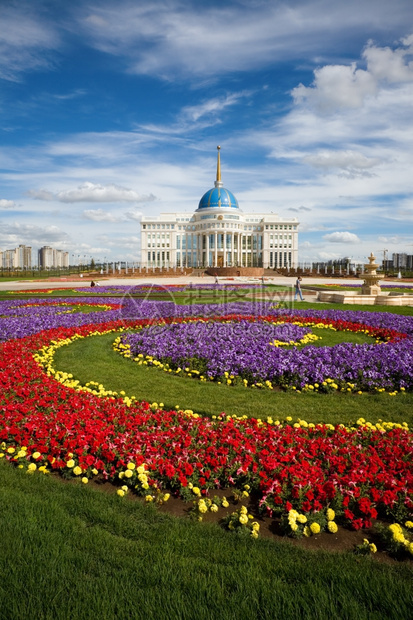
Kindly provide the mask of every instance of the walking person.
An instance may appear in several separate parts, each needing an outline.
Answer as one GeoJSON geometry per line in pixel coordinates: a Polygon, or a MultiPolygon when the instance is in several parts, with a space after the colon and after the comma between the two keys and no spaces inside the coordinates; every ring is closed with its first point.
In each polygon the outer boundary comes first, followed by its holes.
{"type": "Polygon", "coordinates": [[[297,295],[299,295],[302,302],[303,300],[303,299],[301,287],[301,283],[302,279],[301,276],[298,276],[296,281],[295,284],[295,292],[294,301],[298,300],[297,299],[297,295]]]}

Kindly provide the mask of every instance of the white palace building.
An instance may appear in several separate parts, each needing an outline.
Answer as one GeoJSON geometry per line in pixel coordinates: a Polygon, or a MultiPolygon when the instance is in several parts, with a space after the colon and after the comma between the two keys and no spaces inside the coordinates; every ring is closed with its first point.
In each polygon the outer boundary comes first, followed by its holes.
{"type": "Polygon", "coordinates": [[[221,179],[220,148],[218,145],[217,170],[215,186],[204,194],[192,216],[187,213],[162,213],[158,216],[143,216],[141,222],[141,266],[148,268],[160,268],[189,267],[198,268],[257,267],[274,269],[281,268],[295,268],[298,264],[298,220],[294,218],[280,218],[277,214],[243,213],[234,194],[224,187],[221,179]]]}

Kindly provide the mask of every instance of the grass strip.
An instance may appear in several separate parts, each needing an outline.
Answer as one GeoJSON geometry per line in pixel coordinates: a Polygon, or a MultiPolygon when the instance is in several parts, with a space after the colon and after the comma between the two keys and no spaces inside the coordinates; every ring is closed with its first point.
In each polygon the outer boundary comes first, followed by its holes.
{"type": "Polygon", "coordinates": [[[172,517],[140,502],[127,499],[76,483],[64,483],[52,476],[28,475],[6,463],[0,463],[0,526],[2,545],[0,557],[0,615],[4,618],[34,617],[44,620],[66,620],[71,617],[111,620],[118,618],[158,620],[182,619],[247,618],[272,619],[352,618],[371,620],[410,618],[413,601],[413,570],[410,564],[383,564],[369,557],[355,557],[349,553],[331,553],[303,550],[286,541],[254,540],[225,532],[215,526],[172,517]]]}

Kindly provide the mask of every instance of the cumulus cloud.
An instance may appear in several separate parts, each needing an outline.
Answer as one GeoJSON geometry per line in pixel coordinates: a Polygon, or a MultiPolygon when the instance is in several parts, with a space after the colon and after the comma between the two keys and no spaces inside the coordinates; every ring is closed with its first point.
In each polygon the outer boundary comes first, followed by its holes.
{"type": "Polygon", "coordinates": [[[309,88],[301,84],[292,90],[292,95],[296,103],[301,103],[305,101],[321,112],[334,111],[341,108],[350,108],[355,109],[361,107],[366,97],[375,95],[377,91],[377,83],[374,77],[367,71],[356,68],[356,62],[349,66],[341,65],[327,65],[314,71],[315,80],[309,88]]]}
{"type": "Polygon", "coordinates": [[[356,244],[362,242],[356,234],[346,231],[344,232],[336,232],[327,234],[323,236],[323,239],[329,242],[335,243],[356,244]]]}
{"type": "Polygon", "coordinates": [[[0,199],[0,209],[12,209],[16,207],[16,203],[14,201],[5,199],[0,199]]]}
{"type": "Polygon", "coordinates": [[[82,215],[87,219],[97,222],[117,222],[121,221],[121,218],[112,214],[113,213],[103,211],[101,208],[96,210],[85,210],[82,215]]]}
{"type": "Polygon", "coordinates": [[[29,194],[33,199],[48,200],[56,200],[63,203],[92,202],[100,203],[125,202],[150,202],[156,200],[154,194],[144,195],[139,194],[133,190],[112,184],[104,186],[99,184],[94,184],[90,182],[86,182],[74,189],[64,190],[57,192],[52,192],[46,189],[34,190],[29,190],[29,194]]]}
{"type": "Polygon", "coordinates": [[[385,80],[389,83],[406,82],[413,81],[413,62],[407,59],[412,56],[413,48],[413,34],[403,40],[404,47],[400,47],[393,50],[388,47],[381,48],[376,46],[370,41],[362,55],[366,61],[369,72],[378,80],[385,80]]]}
{"type": "Polygon", "coordinates": [[[314,82],[309,86],[299,85],[291,91],[294,99],[297,104],[307,103],[316,110],[322,113],[334,112],[341,109],[354,109],[361,108],[367,99],[376,96],[382,87],[390,85],[408,83],[413,81],[413,63],[410,59],[413,52],[413,34],[403,39],[401,45],[393,49],[386,47],[378,47],[370,41],[362,53],[362,59],[368,65],[366,69],[358,68],[356,62],[346,65],[328,65],[318,68],[314,72],[314,82]]]}

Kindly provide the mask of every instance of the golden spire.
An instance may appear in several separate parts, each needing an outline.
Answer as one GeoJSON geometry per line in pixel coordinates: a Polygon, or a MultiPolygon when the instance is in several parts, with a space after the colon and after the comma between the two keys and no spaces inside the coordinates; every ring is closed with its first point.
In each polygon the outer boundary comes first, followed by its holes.
{"type": "Polygon", "coordinates": [[[220,155],[220,146],[217,146],[218,153],[217,156],[217,172],[215,184],[215,187],[222,187],[221,174],[220,155]]]}

